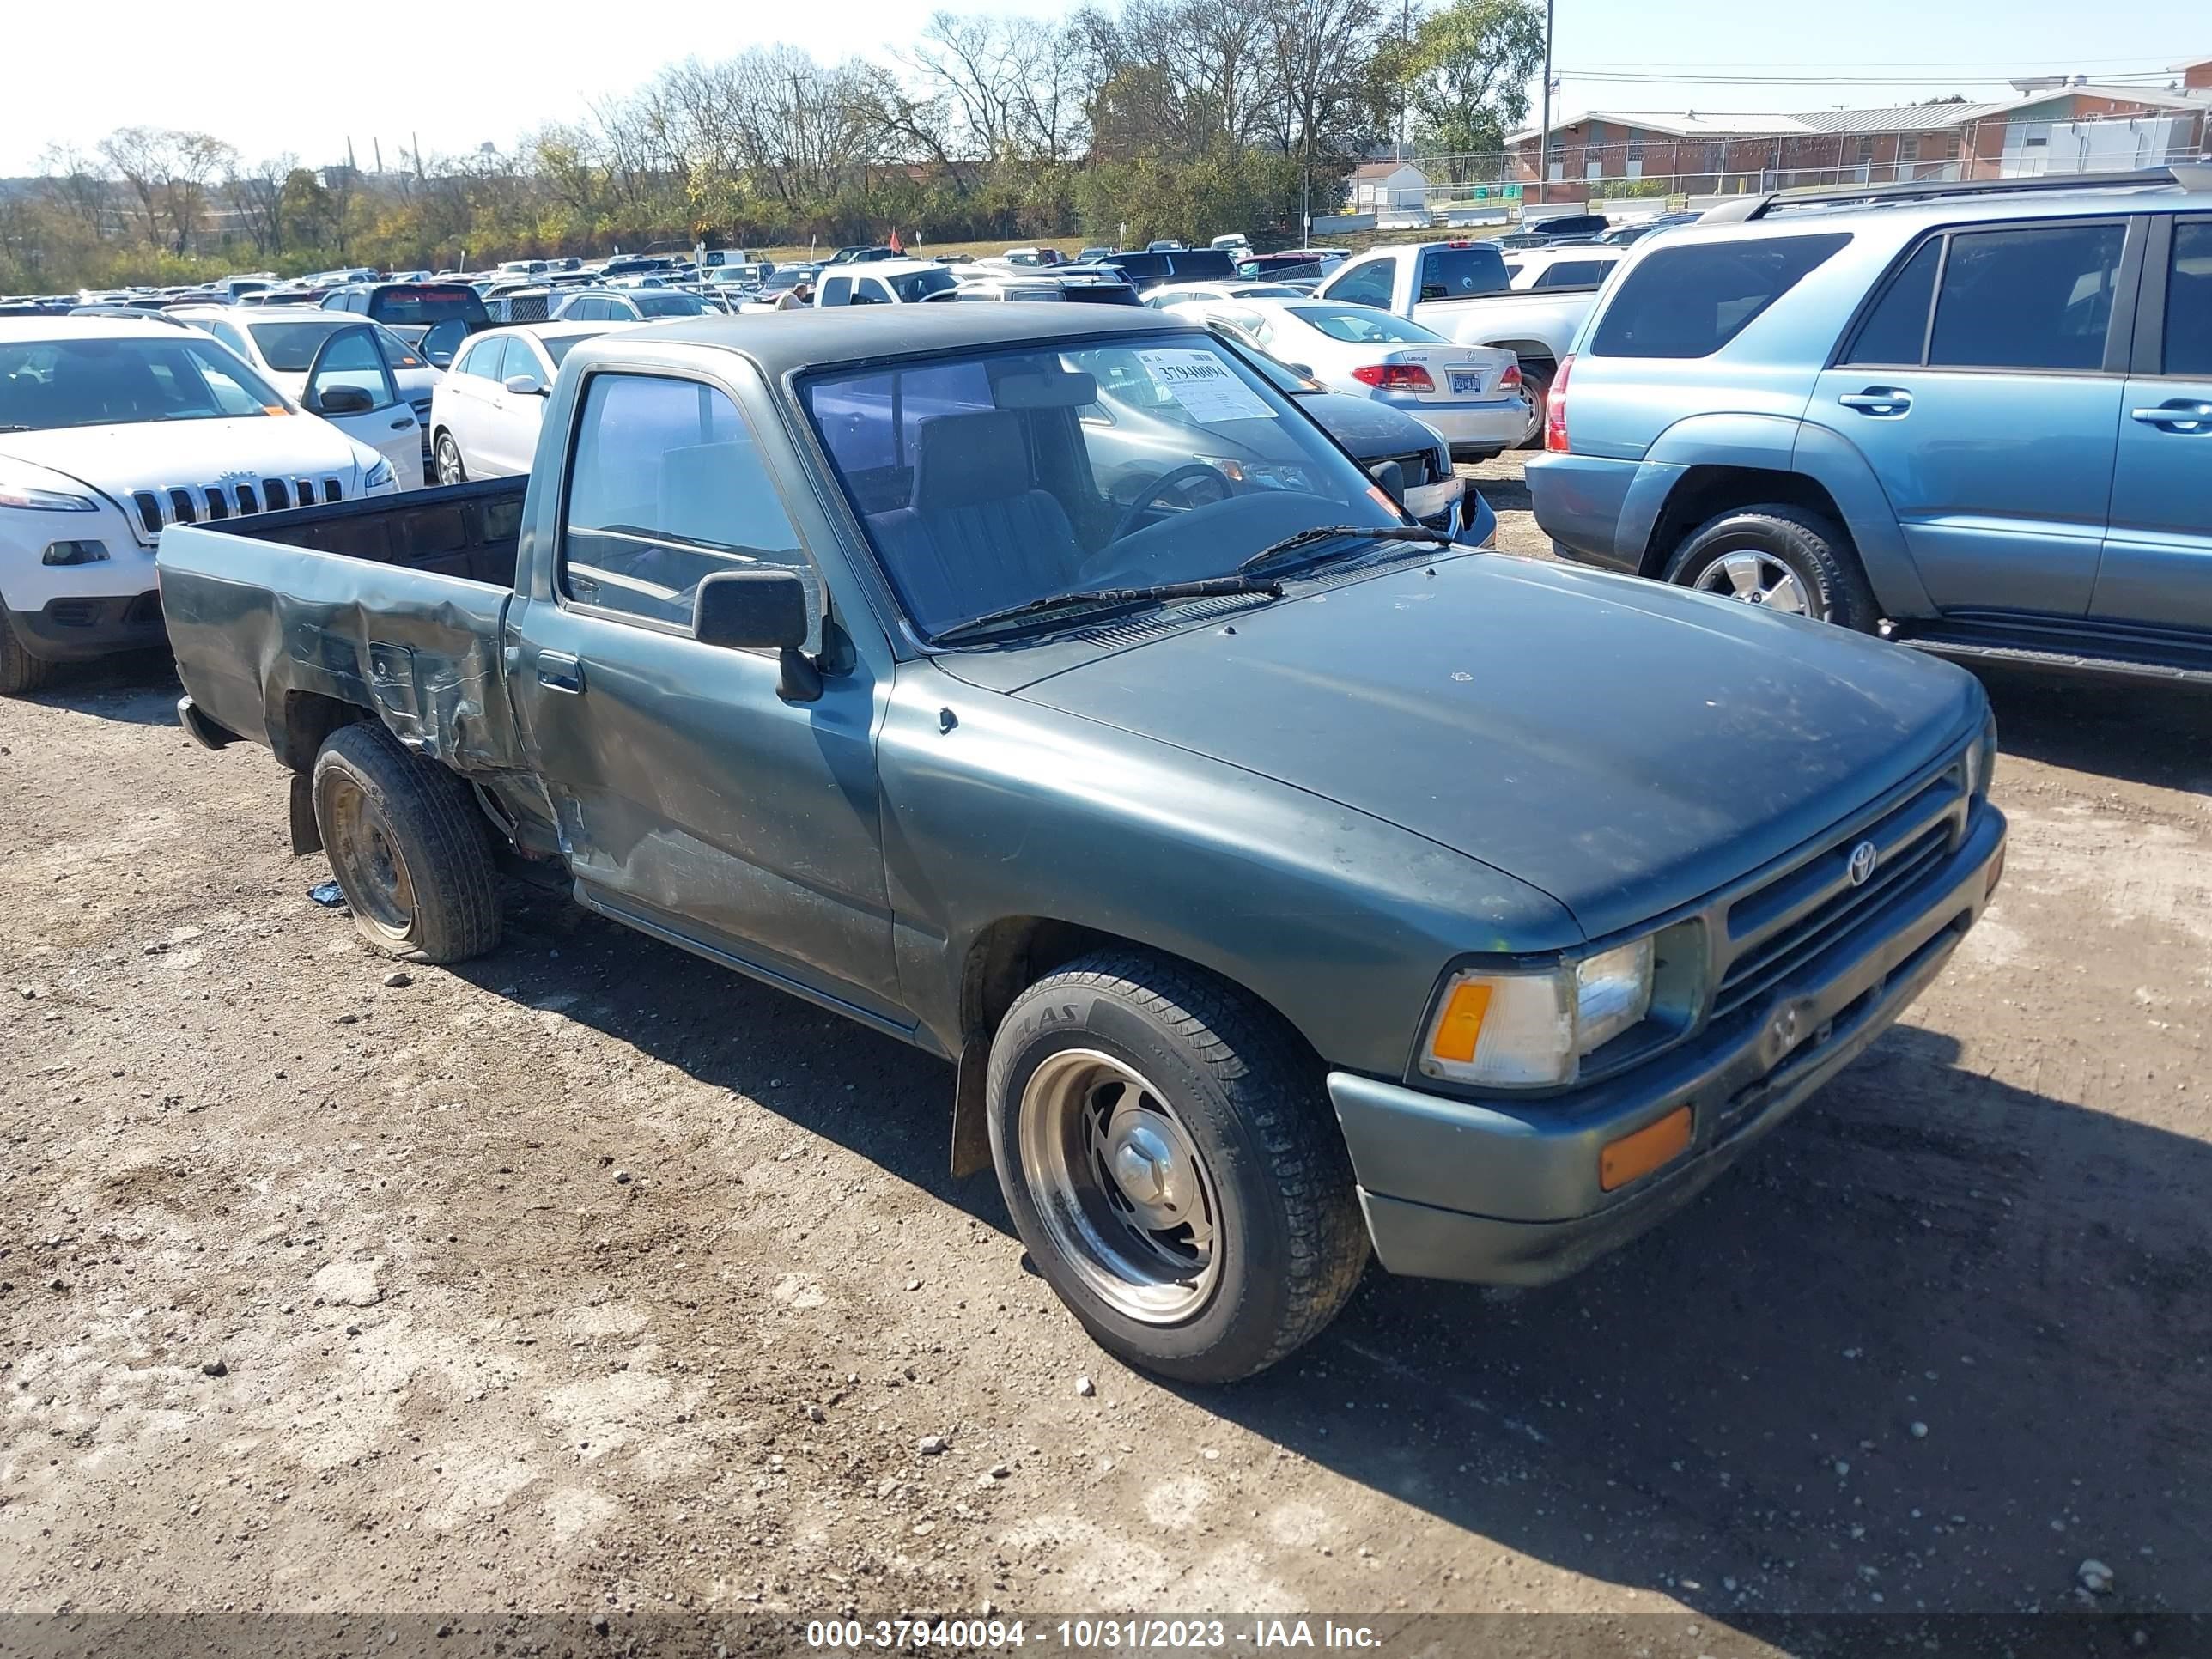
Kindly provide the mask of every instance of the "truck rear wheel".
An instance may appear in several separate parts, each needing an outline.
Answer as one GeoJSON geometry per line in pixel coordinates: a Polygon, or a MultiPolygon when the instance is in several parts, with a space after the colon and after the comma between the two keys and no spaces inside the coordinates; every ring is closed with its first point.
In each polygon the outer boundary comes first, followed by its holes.
{"type": "Polygon", "coordinates": [[[1089,955],[1031,986],[1014,1000],[993,1044],[987,1085],[993,1158],[1012,1219],[1041,1273],[1097,1342],[1131,1365],[1178,1380],[1210,1383],[1241,1379],[1276,1363],[1323,1329],[1357,1286],[1369,1249],[1347,1153],[1322,1088],[1319,1066],[1294,1032],[1266,1008],[1199,969],[1126,948],[1089,955]]]}
{"type": "Polygon", "coordinates": [[[1516,447],[1541,449],[1545,443],[1545,427],[1551,384],[1555,372],[1550,364],[1539,362],[1521,365],[1520,395],[1522,405],[1524,427],[1516,447]]]}
{"type": "Polygon", "coordinates": [[[1878,605],[1845,532],[1826,516],[1784,504],[1761,504],[1722,513],[1692,532],[1668,565],[1667,580],[1708,592],[1861,631],[1872,631],[1878,618],[1878,605]]]}
{"type": "Polygon", "coordinates": [[[40,689],[52,676],[55,665],[50,660],[32,655],[24,647],[3,611],[0,609],[0,696],[24,695],[40,689]]]}
{"type": "Polygon", "coordinates": [[[312,795],[317,823],[331,866],[363,938],[387,954],[446,963],[487,953],[500,942],[501,920],[499,889],[483,819],[462,779],[442,766],[410,751],[380,726],[354,723],[331,734],[317,756],[312,776],[312,795]]]}

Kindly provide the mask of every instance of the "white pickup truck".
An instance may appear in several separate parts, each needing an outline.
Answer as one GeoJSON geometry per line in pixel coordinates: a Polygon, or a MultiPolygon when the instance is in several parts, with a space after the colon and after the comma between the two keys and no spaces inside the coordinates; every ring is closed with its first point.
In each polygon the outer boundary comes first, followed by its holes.
{"type": "Polygon", "coordinates": [[[1510,291],[1506,257],[1489,240],[1450,240],[1376,247],[1342,265],[1317,291],[1322,298],[1372,306],[1413,320],[1458,344],[1502,347],[1514,351],[1519,361],[1528,416],[1522,444],[1540,442],[1545,408],[1553,380],[1601,284],[1510,291]]]}
{"type": "MultiPolygon", "coordinates": [[[[393,465],[381,454],[299,407],[225,346],[196,329],[164,320],[72,317],[0,322],[0,696],[34,690],[55,663],[166,642],[155,572],[155,550],[164,528],[398,492],[393,465]]],[[[332,414],[368,408],[369,395],[350,387],[327,394],[332,414]]]]}

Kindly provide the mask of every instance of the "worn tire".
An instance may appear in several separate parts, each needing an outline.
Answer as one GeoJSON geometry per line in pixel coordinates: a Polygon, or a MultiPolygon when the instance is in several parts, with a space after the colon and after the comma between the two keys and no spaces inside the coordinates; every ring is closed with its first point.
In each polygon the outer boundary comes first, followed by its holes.
{"type": "Polygon", "coordinates": [[[0,606],[0,696],[26,695],[40,688],[50,679],[56,665],[48,659],[34,656],[23,645],[0,606]]]}
{"type": "Polygon", "coordinates": [[[434,446],[434,464],[435,471],[435,482],[439,486],[467,482],[465,469],[456,441],[449,432],[441,430],[435,436],[434,446]]]}
{"type": "Polygon", "coordinates": [[[1698,587],[1728,555],[1747,552],[1759,554],[1787,569],[1802,589],[1810,617],[1857,631],[1871,632],[1879,620],[1877,602],[1846,532],[1826,516],[1784,504],[1761,504],[1729,510],[1706,521],[1686,537],[1664,569],[1668,581],[1698,587]]]}
{"type": "Polygon", "coordinates": [[[354,724],[341,727],[326,739],[315,760],[311,785],[316,819],[333,871],[363,938],[386,954],[443,963],[464,961],[495,949],[501,935],[501,901],[485,821],[464,780],[443,767],[410,751],[380,725],[354,724]],[[389,887],[377,877],[379,858],[401,878],[389,887]]]}
{"type": "Polygon", "coordinates": [[[1086,956],[1030,986],[1014,1000],[993,1042],[986,1087],[993,1157],[1009,1210],[1037,1268],[1098,1343],[1131,1365],[1180,1381],[1215,1384],[1249,1376],[1276,1363],[1325,1328],[1358,1284],[1369,1245],[1347,1152],[1323,1090],[1321,1067],[1297,1035],[1273,1012],[1204,971],[1133,948],[1115,948],[1086,956]],[[1212,1230],[1219,1269],[1202,1302],[1170,1325],[1139,1320],[1114,1307],[1086,1285],[1043,1219],[1021,1146],[1024,1093],[1043,1065],[1069,1049],[1104,1054],[1136,1072],[1181,1120],[1219,1203],[1212,1230]]]}

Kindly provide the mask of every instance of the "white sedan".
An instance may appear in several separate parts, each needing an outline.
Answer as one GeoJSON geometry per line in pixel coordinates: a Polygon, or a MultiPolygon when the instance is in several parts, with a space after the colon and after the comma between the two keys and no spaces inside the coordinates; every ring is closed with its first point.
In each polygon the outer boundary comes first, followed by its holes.
{"type": "Polygon", "coordinates": [[[552,322],[495,329],[474,335],[459,351],[434,396],[429,422],[437,483],[448,485],[476,478],[526,474],[531,468],[547,399],[562,359],[576,343],[628,325],[603,322],[552,322]]]}
{"type": "Polygon", "coordinates": [[[1310,297],[1310,290],[1285,283],[1258,282],[1191,283],[1162,285],[1147,294],[1141,303],[1156,309],[1166,309],[1206,301],[1224,301],[1255,299],[1300,299],[1310,297]]]}
{"type": "Polygon", "coordinates": [[[1290,368],[1335,391],[1382,403],[1428,423],[1443,436],[1457,459],[1486,459],[1522,441],[1528,423],[1517,359],[1509,349],[1458,345],[1423,325],[1369,306],[1304,297],[1195,303],[1176,308],[1178,314],[1219,325],[1290,368]]]}

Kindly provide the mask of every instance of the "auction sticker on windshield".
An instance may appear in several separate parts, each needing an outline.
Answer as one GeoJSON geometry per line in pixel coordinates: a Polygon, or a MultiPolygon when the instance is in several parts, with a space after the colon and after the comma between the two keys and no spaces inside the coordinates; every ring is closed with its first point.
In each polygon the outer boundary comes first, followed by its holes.
{"type": "Polygon", "coordinates": [[[1275,418],[1274,411],[1215,354],[1203,349],[1143,349],[1135,354],[1156,385],[1173,397],[1196,422],[1209,425],[1232,420],[1275,418]]]}

